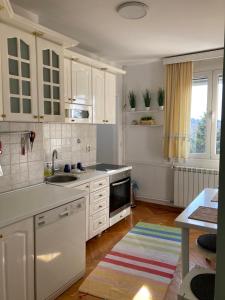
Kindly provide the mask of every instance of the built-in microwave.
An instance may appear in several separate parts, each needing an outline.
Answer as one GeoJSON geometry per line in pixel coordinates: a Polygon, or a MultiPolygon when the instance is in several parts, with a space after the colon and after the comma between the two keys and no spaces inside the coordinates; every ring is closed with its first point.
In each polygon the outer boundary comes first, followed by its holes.
{"type": "Polygon", "coordinates": [[[92,106],[76,104],[65,103],[65,121],[68,123],[92,123],[92,106]]]}

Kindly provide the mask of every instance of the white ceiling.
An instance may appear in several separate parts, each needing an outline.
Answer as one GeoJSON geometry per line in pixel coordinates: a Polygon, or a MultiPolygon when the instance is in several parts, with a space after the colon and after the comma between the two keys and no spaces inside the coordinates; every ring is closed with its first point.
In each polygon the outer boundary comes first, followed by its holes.
{"type": "Polygon", "coordinates": [[[150,9],[148,15],[144,19],[138,20],[127,20],[122,18],[116,13],[115,9],[119,3],[126,1],[124,0],[12,0],[12,2],[39,15],[39,21],[43,25],[72,37],[80,42],[79,47],[84,50],[92,52],[97,55],[118,63],[124,63],[134,61],[143,61],[168,56],[211,49],[223,47],[224,33],[224,24],[225,0],[144,0],[143,2],[149,5],[150,9]]]}

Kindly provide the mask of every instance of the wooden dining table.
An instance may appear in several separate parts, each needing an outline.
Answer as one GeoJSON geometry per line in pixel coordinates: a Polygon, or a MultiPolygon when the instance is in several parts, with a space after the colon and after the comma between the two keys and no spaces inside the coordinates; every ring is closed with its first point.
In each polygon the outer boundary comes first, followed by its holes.
{"type": "Polygon", "coordinates": [[[206,188],[188,205],[185,209],[175,220],[176,226],[181,228],[182,232],[182,277],[184,278],[189,271],[189,229],[199,229],[205,231],[209,233],[217,233],[217,223],[208,222],[194,219],[190,218],[190,217],[199,207],[203,207],[214,208],[218,209],[218,202],[214,200],[218,194],[218,189],[206,188]]]}

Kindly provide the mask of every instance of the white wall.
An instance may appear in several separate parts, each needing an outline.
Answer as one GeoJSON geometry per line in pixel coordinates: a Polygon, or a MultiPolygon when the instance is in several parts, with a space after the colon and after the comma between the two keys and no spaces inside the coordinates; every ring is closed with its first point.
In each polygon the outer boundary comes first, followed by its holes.
{"type": "MultiPolygon", "coordinates": [[[[125,148],[125,163],[133,166],[132,177],[138,182],[140,189],[138,195],[141,198],[145,198],[146,201],[150,200],[171,201],[173,197],[173,172],[170,165],[163,160],[163,127],[132,127],[128,126],[133,119],[139,120],[142,115],[149,115],[153,116],[158,124],[163,124],[163,112],[149,112],[142,114],[125,113],[125,124],[124,128],[125,148]]],[[[127,74],[124,79],[125,91],[127,105],[127,109],[129,112],[128,93],[132,89],[137,95],[137,110],[144,110],[144,105],[142,97],[142,93],[146,88],[151,89],[153,97],[151,105],[152,109],[158,108],[157,99],[157,94],[158,88],[163,86],[164,76],[164,68],[162,62],[157,61],[151,63],[126,67],[127,74]]]]}

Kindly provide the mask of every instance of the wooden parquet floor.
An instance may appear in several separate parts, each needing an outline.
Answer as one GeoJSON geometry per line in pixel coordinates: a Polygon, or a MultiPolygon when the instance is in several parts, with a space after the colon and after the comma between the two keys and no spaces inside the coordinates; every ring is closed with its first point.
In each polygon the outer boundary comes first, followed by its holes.
{"type": "MultiPolygon", "coordinates": [[[[100,298],[89,296],[85,296],[83,297],[79,296],[78,288],[90,272],[95,268],[98,263],[111,249],[138,221],[174,226],[174,220],[179,214],[181,210],[160,205],[145,203],[138,200],[136,208],[132,209],[132,214],[124,220],[116,224],[106,231],[100,237],[96,237],[87,242],[86,255],[86,272],[85,276],[56,299],[61,300],[96,300],[100,298]]],[[[204,257],[200,254],[195,245],[196,239],[202,232],[195,230],[191,230],[190,237],[190,266],[199,265],[205,267],[209,267],[209,266],[204,257]]],[[[181,280],[181,266],[179,264],[173,280],[170,286],[165,300],[173,300],[177,299],[177,293],[181,280]]],[[[122,298],[117,300],[123,300],[122,298]]]]}

